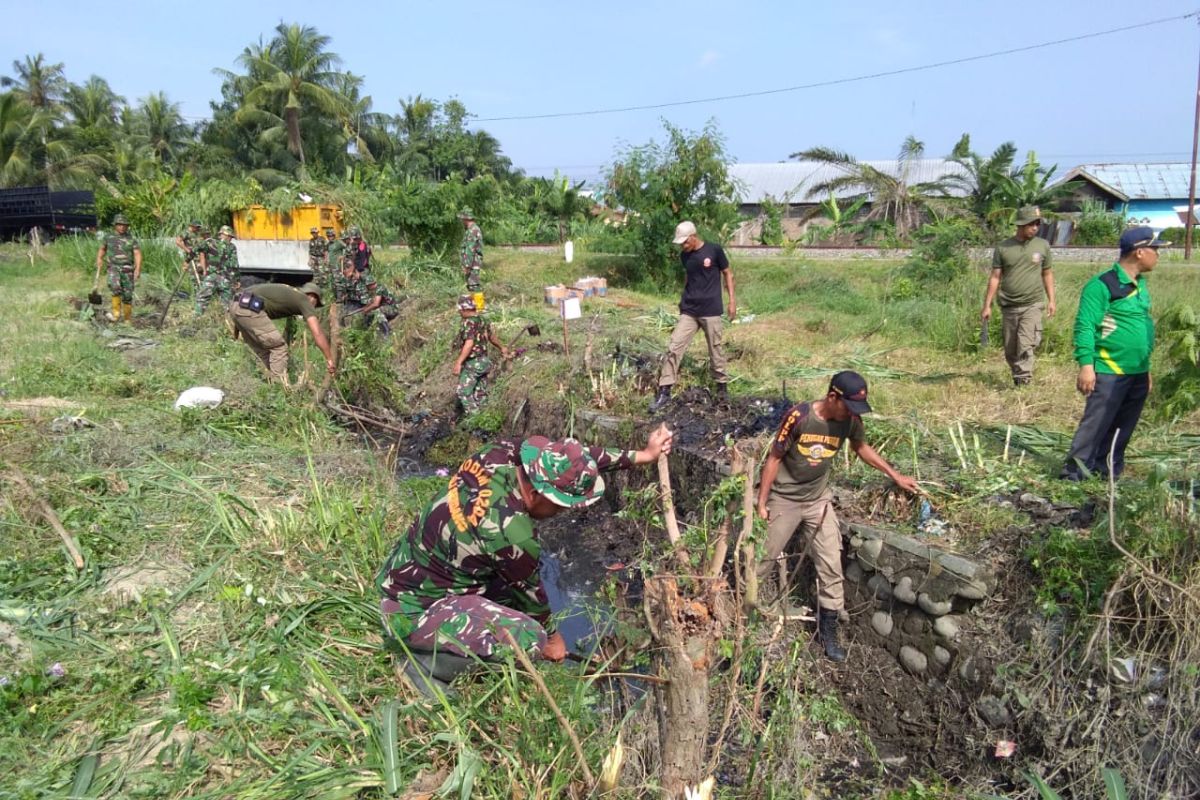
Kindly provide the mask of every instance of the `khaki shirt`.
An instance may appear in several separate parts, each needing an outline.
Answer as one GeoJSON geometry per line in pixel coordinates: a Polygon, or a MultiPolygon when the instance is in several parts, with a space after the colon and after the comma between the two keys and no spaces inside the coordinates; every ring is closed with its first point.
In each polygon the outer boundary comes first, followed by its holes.
{"type": "Polygon", "coordinates": [[[1023,243],[1012,237],[995,246],[992,268],[1002,270],[998,298],[1001,307],[1034,305],[1043,302],[1045,295],[1042,272],[1051,268],[1051,253],[1049,243],[1040,237],[1034,237],[1023,243]]]}

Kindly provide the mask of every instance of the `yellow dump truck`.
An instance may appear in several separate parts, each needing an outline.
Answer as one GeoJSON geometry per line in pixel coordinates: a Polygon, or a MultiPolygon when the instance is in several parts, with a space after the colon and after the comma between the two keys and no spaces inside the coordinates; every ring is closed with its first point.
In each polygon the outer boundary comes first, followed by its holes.
{"type": "Polygon", "coordinates": [[[258,282],[269,281],[297,284],[313,277],[308,265],[308,245],[311,229],[316,227],[324,234],[325,228],[333,228],[340,237],[343,227],[343,212],[339,206],[327,204],[303,204],[286,211],[273,211],[261,205],[255,205],[233,212],[233,225],[243,285],[252,285],[258,282]]]}

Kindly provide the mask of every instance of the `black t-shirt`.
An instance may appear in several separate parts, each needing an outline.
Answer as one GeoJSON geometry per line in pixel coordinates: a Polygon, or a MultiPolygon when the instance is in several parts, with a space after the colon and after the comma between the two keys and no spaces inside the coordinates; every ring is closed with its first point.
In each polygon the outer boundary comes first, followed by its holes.
{"type": "Polygon", "coordinates": [[[681,262],[685,271],[685,285],[679,308],[681,313],[696,317],[710,317],[721,316],[723,312],[721,272],[727,269],[729,264],[726,254],[719,245],[705,242],[701,247],[691,253],[681,253],[681,262]]]}

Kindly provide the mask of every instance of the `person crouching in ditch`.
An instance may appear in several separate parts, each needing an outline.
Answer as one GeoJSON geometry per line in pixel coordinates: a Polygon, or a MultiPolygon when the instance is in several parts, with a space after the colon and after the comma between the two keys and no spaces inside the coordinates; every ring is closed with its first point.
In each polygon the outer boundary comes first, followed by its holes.
{"type": "Polygon", "coordinates": [[[493,345],[499,349],[503,358],[508,358],[508,352],[486,319],[481,317],[472,296],[465,294],[458,297],[457,306],[462,321],[455,345],[458,349],[457,358],[453,367],[453,374],[458,376],[456,395],[464,414],[472,414],[478,412],[486,402],[488,395],[489,374],[493,365],[488,355],[488,344],[493,345]]]}
{"type": "Polygon", "coordinates": [[[235,337],[239,335],[245,338],[247,344],[267,369],[271,380],[287,384],[288,349],[286,341],[272,320],[296,316],[303,318],[313,337],[315,343],[325,357],[328,371],[333,372],[335,367],[331,348],[320,326],[315,309],[322,304],[322,289],[311,282],[305,284],[298,289],[284,284],[261,284],[240,293],[229,306],[229,314],[235,328],[235,337]]]}
{"type": "Polygon", "coordinates": [[[467,458],[394,546],[377,576],[385,646],[403,655],[405,675],[421,692],[430,693],[434,685],[444,689],[452,678],[476,660],[493,658],[512,639],[524,650],[537,652],[545,659],[559,661],[567,654],[562,635],[553,631],[547,595],[538,574],[541,546],[533,523],[568,509],[590,506],[604,494],[604,473],[656,462],[659,455],[671,452],[672,433],[662,426],[651,434],[645,447],[637,451],[588,447],[573,439],[555,441],[536,435],[521,442],[504,439],[467,458]]]}
{"type": "Polygon", "coordinates": [[[828,473],[833,460],[847,439],[856,455],[910,493],[920,492],[915,480],[896,471],[865,440],[865,429],[860,415],[870,412],[865,379],[856,372],[844,371],[833,375],[825,398],[795,405],[788,411],[776,435],[762,471],[757,508],[759,516],[768,522],[766,553],[758,568],[760,577],[768,576],[796,531],[803,533],[814,563],[818,584],[818,634],[829,660],[844,661],[847,654],[838,642],[838,616],[844,605],[841,532],[828,483],[828,473]]]}

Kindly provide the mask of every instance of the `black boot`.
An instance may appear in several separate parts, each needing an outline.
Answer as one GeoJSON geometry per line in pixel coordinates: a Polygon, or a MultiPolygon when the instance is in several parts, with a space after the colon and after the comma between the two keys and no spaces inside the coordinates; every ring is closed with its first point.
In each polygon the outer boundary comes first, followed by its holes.
{"type": "Polygon", "coordinates": [[[653,412],[658,410],[670,400],[672,387],[669,385],[659,387],[654,400],[650,406],[650,411],[653,412]]]}
{"type": "Polygon", "coordinates": [[[846,658],[846,652],[838,642],[838,611],[821,608],[819,612],[819,639],[823,645],[827,658],[835,662],[843,662],[846,658]]]}

